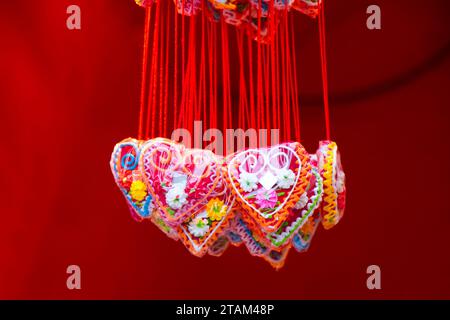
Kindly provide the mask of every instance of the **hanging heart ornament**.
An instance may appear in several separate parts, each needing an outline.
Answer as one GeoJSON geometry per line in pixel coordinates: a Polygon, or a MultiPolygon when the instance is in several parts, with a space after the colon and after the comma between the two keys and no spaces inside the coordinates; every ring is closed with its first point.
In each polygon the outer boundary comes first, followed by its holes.
{"type": "Polygon", "coordinates": [[[231,156],[226,167],[225,177],[231,189],[234,193],[244,212],[249,215],[267,232],[275,232],[286,219],[291,208],[293,208],[305,191],[310,179],[311,173],[309,169],[309,155],[300,143],[292,142],[266,148],[251,149],[239,152],[231,156]]]}
{"type": "Polygon", "coordinates": [[[196,149],[187,149],[182,145],[167,139],[157,138],[148,141],[141,146],[141,166],[148,189],[154,199],[155,206],[159,211],[160,216],[170,227],[177,227],[188,218],[202,211],[211,199],[216,198],[216,191],[222,182],[221,165],[216,157],[211,151],[196,149]]]}

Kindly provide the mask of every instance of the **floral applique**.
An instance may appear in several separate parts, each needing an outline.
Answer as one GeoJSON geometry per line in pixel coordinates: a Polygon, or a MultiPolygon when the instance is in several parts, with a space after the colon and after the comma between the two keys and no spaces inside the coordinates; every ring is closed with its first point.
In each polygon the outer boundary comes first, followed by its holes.
{"type": "Polygon", "coordinates": [[[192,220],[189,224],[188,227],[189,232],[196,237],[202,237],[209,231],[210,227],[206,212],[203,212],[192,220]]]}
{"type": "Polygon", "coordinates": [[[206,210],[208,218],[212,221],[218,221],[222,219],[226,214],[227,210],[227,206],[225,205],[223,201],[216,198],[210,200],[206,206],[206,210]]]}
{"type": "Polygon", "coordinates": [[[141,201],[144,200],[147,195],[146,185],[142,181],[138,180],[131,182],[130,191],[131,198],[137,201],[141,201]]]}
{"type": "Polygon", "coordinates": [[[254,174],[249,173],[245,172],[241,172],[239,176],[239,183],[241,188],[246,192],[250,192],[256,189],[257,189],[258,177],[254,174]]]}
{"type": "Polygon", "coordinates": [[[273,189],[271,190],[266,190],[262,189],[257,193],[256,197],[256,201],[255,201],[259,206],[262,209],[270,209],[274,208],[277,203],[278,199],[277,193],[273,189]]]}
{"type": "Polygon", "coordinates": [[[291,187],[295,183],[296,177],[295,173],[292,170],[288,169],[281,169],[277,171],[278,186],[283,189],[287,189],[291,187]]]}
{"type": "Polygon", "coordinates": [[[185,192],[183,187],[176,185],[175,185],[171,188],[170,188],[166,195],[166,201],[167,203],[171,208],[176,210],[181,208],[183,205],[187,203],[187,193],[185,192]]]}

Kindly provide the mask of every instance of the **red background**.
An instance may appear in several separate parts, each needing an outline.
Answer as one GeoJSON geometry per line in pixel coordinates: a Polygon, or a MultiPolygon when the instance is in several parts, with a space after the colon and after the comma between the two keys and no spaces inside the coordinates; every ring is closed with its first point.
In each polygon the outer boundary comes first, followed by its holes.
{"type": "MultiPolygon", "coordinates": [[[[348,179],[348,205],[345,218],[331,231],[319,230],[308,254],[291,253],[285,267],[277,272],[261,260],[250,256],[243,247],[229,249],[221,258],[209,257],[199,259],[190,255],[182,245],[167,238],[150,223],[137,223],[132,220],[109,170],[109,157],[115,143],[137,133],[140,69],[144,12],[131,1],[85,0],[0,1],[0,132],[2,139],[0,194],[0,298],[57,298],[203,298],[296,299],[319,298],[450,298],[449,209],[446,202],[449,192],[449,165],[450,3],[446,0],[422,1],[414,0],[329,0],[327,7],[329,63],[333,134],[340,147],[348,179]],[[365,27],[367,6],[375,3],[382,8],[382,31],[370,31],[365,27]],[[366,267],[372,264],[380,265],[382,272],[382,291],[371,291],[366,288],[366,267]],[[66,27],[66,7],[78,3],[82,12],[82,31],[69,31],[66,27]],[[69,291],[66,287],[66,266],[78,264],[82,271],[82,291],[69,291]]],[[[298,14],[299,67],[304,145],[311,151],[315,150],[318,140],[323,137],[323,121],[320,100],[320,72],[317,27],[316,22],[298,14]]]]}

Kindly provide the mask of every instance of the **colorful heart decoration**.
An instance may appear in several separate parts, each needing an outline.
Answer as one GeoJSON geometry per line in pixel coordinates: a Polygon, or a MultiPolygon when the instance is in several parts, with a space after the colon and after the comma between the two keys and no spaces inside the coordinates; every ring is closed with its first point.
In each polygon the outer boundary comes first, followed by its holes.
{"type": "Polygon", "coordinates": [[[244,211],[248,214],[267,232],[275,232],[284,223],[290,212],[305,191],[311,175],[309,161],[309,155],[299,143],[294,142],[281,144],[270,148],[250,149],[232,155],[227,165],[225,177],[244,211]]]}
{"type": "Polygon", "coordinates": [[[189,149],[168,139],[160,138],[144,141],[128,138],[115,145],[110,164],[115,181],[125,198],[133,216],[138,222],[147,218],[169,237],[180,242],[194,255],[200,257],[206,255],[221,256],[230,245],[239,246],[243,243],[250,254],[262,258],[276,268],[282,268],[292,246],[300,253],[307,250],[320,222],[327,229],[338,223],[344,214],[346,193],[345,177],[336,143],[322,140],[316,153],[309,155],[300,143],[292,142],[270,147],[244,150],[224,159],[207,150],[189,149]]]}
{"type": "Polygon", "coordinates": [[[336,143],[331,141],[321,141],[317,152],[318,168],[323,180],[324,188],[324,195],[322,205],[323,218],[322,223],[325,229],[330,229],[338,223],[344,214],[346,194],[345,179],[345,174],[342,166],[339,152],[336,143]]]}
{"type": "Polygon", "coordinates": [[[161,218],[170,226],[176,227],[188,218],[197,213],[205,207],[209,200],[214,197],[214,192],[216,188],[221,182],[221,172],[220,165],[217,159],[211,151],[195,149],[187,150],[181,145],[166,139],[159,138],[147,141],[142,147],[141,165],[148,188],[154,199],[154,202],[160,213],[161,218]]]}
{"type": "Polygon", "coordinates": [[[130,138],[124,140],[116,145],[112,154],[110,163],[111,169],[117,185],[126,199],[132,216],[135,220],[139,221],[145,218],[151,217],[153,208],[152,197],[148,192],[141,172],[138,167],[140,155],[140,141],[130,138]]]}

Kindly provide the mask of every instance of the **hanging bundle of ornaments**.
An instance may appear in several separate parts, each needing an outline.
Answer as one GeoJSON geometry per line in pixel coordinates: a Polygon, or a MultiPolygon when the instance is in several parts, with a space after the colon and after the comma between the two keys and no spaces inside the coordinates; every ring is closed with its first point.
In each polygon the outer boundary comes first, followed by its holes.
{"type": "MultiPolygon", "coordinates": [[[[110,163],[115,180],[126,200],[132,215],[137,221],[150,220],[169,237],[182,243],[193,255],[201,257],[206,254],[220,256],[230,244],[236,246],[244,245],[251,255],[261,257],[277,268],[282,267],[291,248],[299,252],[307,251],[319,224],[328,230],[339,222],[344,212],[346,191],[344,174],[337,145],[330,138],[326,65],[324,0],[135,0],[146,12],[143,53],[138,137],[125,139],[115,146],[110,163]],[[300,143],[300,112],[298,96],[296,49],[293,20],[298,11],[319,20],[326,138],[314,154],[308,153],[300,143]],[[225,153],[219,153],[221,141],[218,136],[206,141],[194,141],[196,148],[191,148],[191,139],[183,137],[183,144],[167,137],[177,128],[184,128],[188,133],[198,131],[194,124],[199,122],[207,137],[210,128],[221,129],[223,133],[227,128],[266,129],[259,137],[259,144],[225,153]],[[279,142],[268,141],[267,133],[280,127],[279,142]]],[[[225,146],[235,137],[225,136],[225,146]]]]}

